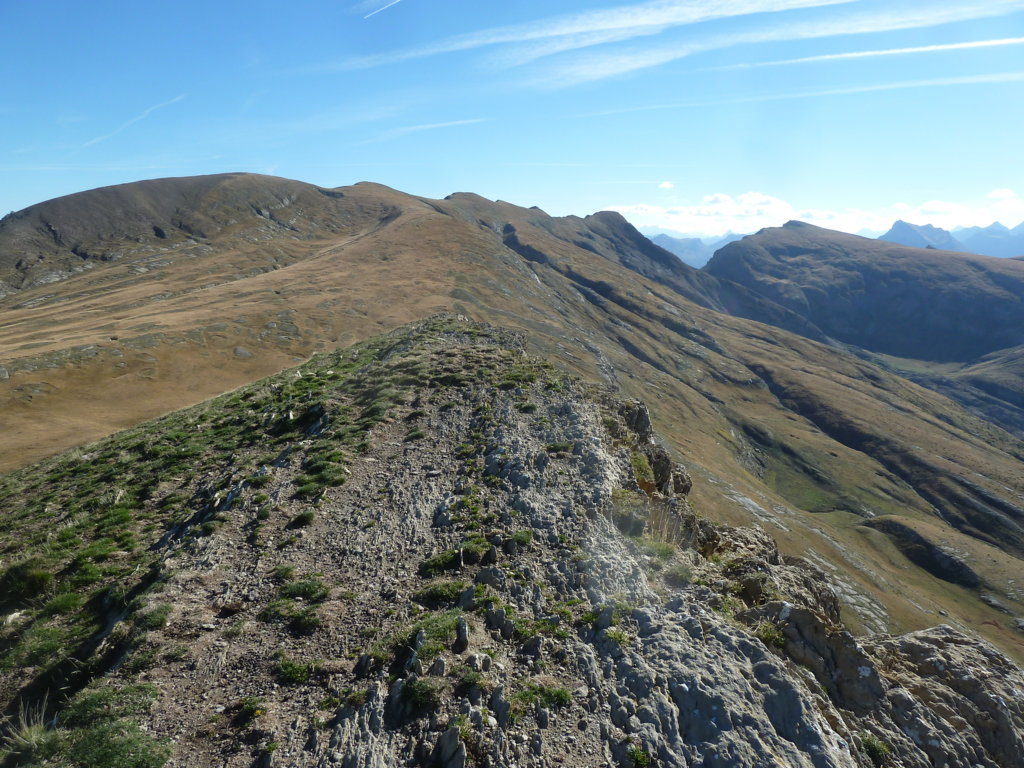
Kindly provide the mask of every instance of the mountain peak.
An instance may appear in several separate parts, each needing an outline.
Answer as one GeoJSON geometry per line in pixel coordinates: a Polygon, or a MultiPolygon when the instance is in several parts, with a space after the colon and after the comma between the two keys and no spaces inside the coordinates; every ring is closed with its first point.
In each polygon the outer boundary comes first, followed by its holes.
{"type": "Polygon", "coordinates": [[[929,224],[916,225],[903,220],[897,220],[889,230],[877,239],[908,246],[922,248],[931,247],[938,250],[955,251],[966,251],[963,246],[950,232],[929,224]]]}

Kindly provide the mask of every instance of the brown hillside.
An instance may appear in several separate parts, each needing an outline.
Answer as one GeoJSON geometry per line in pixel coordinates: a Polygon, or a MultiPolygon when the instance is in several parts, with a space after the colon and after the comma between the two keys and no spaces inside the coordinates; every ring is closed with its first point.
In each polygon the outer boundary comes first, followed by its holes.
{"type": "MultiPolygon", "coordinates": [[[[791,551],[806,554],[831,572],[853,625],[881,630],[930,626],[944,610],[950,621],[983,634],[1021,658],[1024,645],[1010,618],[978,597],[990,593],[1016,613],[1024,612],[1009,563],[1019,564],[1024,550],[1021,443],[946,399],[866,362],[782,329],[725,314],[726,310],[814,332],[802,319],[773,301],[681,265],[614,214],[554,219],[539,211],[461,194],[442,200],[422,200],[372,183],[331,190],[265,177],[229,175],[216,184],[201,178],[194,193],[183,179],[166,182],[179,200],[200,200],[202,207],[181,220],[209,222],[164,238],[146,232],[144,211],[118,217],[137,226],[99,227],[81,237],[92,266],[72,275],[61,269],[36,286],[22,270],[24,286],[1,301],[0,358],[4,465],[10,468],[280,370],[298,360],[444,309],[526,331],[529,348],[562,367],[645,400],[674,453],[692,468],[697,509],[724,522],[760,521],[791,551]],[[864,524],[883,515],[939,526],[947,546],[979,576],[981,586],[964,586],[913,559],[903,537],[864,524]],[[261,213],[273,199],[281,203],[270,218],[261,213]],[[105,241],[101,233],[117,230],[116,243],[105,241]]],[[[0,252],[17,253],[7,222],[0,252]]],[[[88,211],[90,193],[68,197],[88,211]]],[[[144,195],[158,199],[160,182],[150,182],[144,195]]],[[[57,247],[43,259],[71,258],[57,247]]],[[[39,220],[58,221],[59,206],[39,220]]],[[[117,198],[135,199],[127,184],[117,198]]]]}
{"type": "MultiPolygon", "coordinates": [[[[861,348],[874,362],[957,400],[972,411],[1018,435],[1024,437],[1024,368],[1020,365],[1024,326],[1024,267],[1019,261],[905,246],[836,232],[792,221],[783,227],[767,229],[721,248],[704,270],[725,280],[734,281],[796,313],[835,342],[861,348]]],[[[789,324],[786,328],[809,335],[789,324]]]]}

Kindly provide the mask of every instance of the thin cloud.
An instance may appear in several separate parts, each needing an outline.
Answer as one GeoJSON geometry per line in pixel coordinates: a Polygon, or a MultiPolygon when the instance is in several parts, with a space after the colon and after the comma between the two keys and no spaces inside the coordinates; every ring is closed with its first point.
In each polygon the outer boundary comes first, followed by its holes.
{"type": "Polygon", "coordinates": [[[1024,199],[1014,198],[997,200],[983,199],[965,203],[931,200],[912,205],[900,202],[872,209],[851,208],[839,209],[801,208],[789,201],[756,191],[733,195],[721,193],[704,196],[699,203],[666,207],[649,204],[607,205],[605,209],[618,211],[637,227],[656,227],[692,236],[719,237],[729,232],[750,233],[765,227],[776,227],[794,219],[831,229],[853,233],[865,230],[884,232],[898,219],[933,225],[948,229],[958,226],[986,225],[998,219],[1010,227],[1024,217],[1024,199]]]}
{"type": "Polygon", "coordinates": [[[893,82],[851,87],[789,93],[781,93],[731,99],[648,105],[622,109],[580,114],[579,118],[601,117],[642,112],[749,103],[855,94],[913,88],[1003,83],[1024,81],[1024,71],[991,74],[893,82]]]}
{"type": "Polygon", "coordinates": [[[830,54],[776,61],[737,64],[711,68],[715,71],[801,64],[828,61],[923,53],[985,48],[1024,44],[1024,37],[977,41],[894,49],[874,50],[830,54]]]}
{"type": "MultiPolygon", "coordinates": [[[[754,14],[849,3],[856,0],[650,0],[648,2],[574,14],[556,16],[524,24],[492,28],[450,38],[422,47],[351,59],[320,67],[326,70],[347,70],[368,68],[436,55],[499,45],[559,40],[549,53],[561,52],[656,33],[672,28],[717,19],[754,14]]],[[[526,55],[526,60],[549,54],[526,55]]]]}
{"type": "Polygon", "coordinates": [[[547,70],[534,84],[543,87],[563,87],[619,76],[668,63],[700,53],[733,47],[737,45],[889,32],[908,29],[923,28],[1002,15],[1024,9],[1024,0],[990,0],[983,6],[970,2],[960,2],[948,5],[912,5],[880,11],[876,8],[854,9],[820,20],[796,22],[773,26],[761,26],[748,32],[675,42],[666,45],[635,48],[619,52],[581,53],[547,70]]]}
{"type": "Polygon", "coordinates": [[[82,148],[92,146],[113,137],[133,125],[149,117],[153,112],[184,100],[188,94],[181,94],[178,96],[169,100],[152,106],[146,109],[141,113],[127,121],[109,133],[95,138],[85,143],[82,148]]]}
{"type": "Polygon", "coordinates": [[[392,0],[392,1],[381,7],[374,10],[367,14],[363,16],[364,19],[368,19],[373,16],[401,2],[401,0],[392,0]]]}
{"type": "Polygon", "coordinates": [[[363,144],[389,140],[410,134],[419,132],[481,123],[489,120],[489,118],[476,118],[470,119],[400,127],[387,131],[372,139],[362,142],[363,144]]]}

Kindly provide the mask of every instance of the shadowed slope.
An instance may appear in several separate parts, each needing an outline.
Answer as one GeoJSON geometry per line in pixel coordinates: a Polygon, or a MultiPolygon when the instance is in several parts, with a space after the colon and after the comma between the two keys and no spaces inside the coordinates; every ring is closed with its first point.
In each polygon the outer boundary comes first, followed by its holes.
{"type": "Polygon", "coordinates": [[[784,227],[767,229],[720,249],[704,270],[721,278],[734,281],[799,314],[833,340],[874,354],[873,361],[953,398],[984,417],[1020,436],[1024,434],[1024,369],[1020,365],[1024,328],[1024,268],[1019,261],[917,248],[911,248],[832,231],[793,221],[784,227]]]}
{"type": "Polygon", "coordinates": [[[995,258],[910,248],[832,231],[792,221],[782,228],[767,229],[721,248],[705,269],[710,274],[740,283],[804,316],[833,339],[884,354],[933,361],[972,361],[990,352],[1024,343],[1024,269],[1019,263],[995,258]]]}

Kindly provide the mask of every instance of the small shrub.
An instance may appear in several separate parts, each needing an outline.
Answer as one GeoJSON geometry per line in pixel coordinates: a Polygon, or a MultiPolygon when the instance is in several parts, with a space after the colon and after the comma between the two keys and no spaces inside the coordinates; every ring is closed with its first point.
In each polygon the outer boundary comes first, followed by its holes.
{"type": "Polygon", "coordinates": [[[307,480],[302,482],[297,486],[293,496],[298,499],[312,499],[319,495],[326,487],[322,484],[314,480],[307,480]]]}
{"type": "Polygon", "coordinates": [[[290,630],[298,634],[310,634],[323,625],[322,621],[318,615],[315,606],[298,604],[288,599],[279,599],[271,602],[261,611],[258,617],[264,622],[287,624],[290,630]]]}
{"type": "Polygon", "coordinates": [[[315,512],[312,510],[305,510],[294,517],[289,523],[287,527],[292,529],[297,528],[307,527],[312,524],[315,518],[315,512]]]}
{"type": "Polygon", "coordinates": [[[432,583],[414,593],[411,598],[416,602],[430,608],[437,608],[451,606],[456,602],[461,594],[467,587],[467,582],[459,580],[440,580],[432,583]]]}
{"type": "Polygon", "coordinates": [[[654,765],[653,759],[647,751],[640,747],[636,746],[631,746],[627,752],[633,768],[647,768],[654,765]]]}
{"type": "Polygon", "coordinates": [[[427,613],[412,624],[407,626],[384,646],[379,646],[370,653],[382,660],[385,656],[385,650],[393,654],[412,647],[418,633],[422,630],[425,636],[424,642],[417,651],[418,658],[424,663],[428,663],[441,653],[448,644],[454,641],[458,620],[463,615],[460,609],[451,609],[442,612],[427,613]]]}
{"type": "Polygon", "coordinates": [[[233,720],[233,724],[240,727],[245,727],[249,725],[259,717],[266,713],[266,708],[262,697],[244,697],[236,706],[237,713],[233,720]]]}
{"type": "Polygon", "coordinates": [[[439,681],[418,677],[407,681],[401,691],[402,700],[406,702],[418,713],[427,713],[435,710],[441,705],[441,685],[439,681]]]}
{"type": "Polygon", "coordinates": [[[623,630],[616,627],[612,627],[604,630],[604,636],[618,645],[621,646],[627,645],[630,641],[629,635],[623,630]]]}
{"type": "Polygon", "coordinates": [[[299,611],[293,614],[290,619],[288,624],[290,629],[296,634],[307,635],[312,634],[324,624],[314,607],[310,606],[299,611]]]}
{"type": "Polygon", "coordinates": [[[532,531],[523,529],[515,532],[511,537],[513,541],[520,546],[525,546],[531,543],[533,536],[532,531]]]}
{"type": "Polygon", "coordinates": [[[317,669],[317,665],[310,663],[305,663],[290,659],[282,653],[278,657],[274,667],[273,672],[278,682],[284,685],[301,685],[308,682],[317,669]]]}
{"type": "Polygon", "coordinates": [[[528,682],[523,688],[512,695],[513,702],[522,705],[529,705],[536,701],[545,707],[555,709],[571,705],[571,695],[566,688],[550,686],[534,682],[528,682]]]}
{"type": "Polygon", "coordinates": [[[0,578],[0,595],[4,596],[0,600],[12,603],[24,603],[47,593],[51,590],[54,582],[54,575],[45,568],[41,558],[33,557],[10,566],[0,578]]]}
{"type": "Polygon", "coordinates": [[[296,570],[295,566],[287,564],[280,564],[273,569],[270,576],[275,580],[280,582],[289,581],[293,578],[296,570]]]}
{"type": "Polygon", "coordinates": [[[484,675],[480,672],[471,668],[467,665],[461,664],[453,667],[452,674],[455,680],[455,687],[457,692],[464,692],[476,687],[482,687],[485,682],[484,675]]]}
{"type": "Polygon", "coordinates": [[[784,648],[786,643],[786,639],[781,627],[770,621],[761,621],[753,628],[753,634],[768,647],[784,648]]]}
{"type": "Polygon", "coordinates": [[[135,622],[138,627],[143,630],[153,630],[162,629],[166,624],[172,609],[171,603],[162,603],[144,614],[138,614],[135,618],[135,622]]]}
{"type": "Polygon", "coordinates": [[[869,734],[861,734],[861,749],[868,757],[876,768],[881,768],[888,764],[892,751],[887,743],[869,734]]]}
{"type": "Polygon", "coordinates": [[[331,590],[316,576],[302,580],[289,582],[280,589],[280,595],[285,598],[292,599],[301,599],[311,603],[322,603],[328,596],[331,590]]]}
{"type": "Polygon", "coordinates": [[[454,549],[445,551],[428,559],[421,564],[420,570],[424,575],[433,576],[445,571],[453,570],[459,567],[460,562],[459,551],[454,549]]]}
{"type": "Polygon", "coordinates": [[[678,562],[668,567],[664,572],[664,579],[668,584],[679,587],[689,584],[692,578],[692,570],[691,566],[683,562],[678,562]]]}
{"type": "Polygon", "coordinates": [[[489,541],[482,536],[473,536],[463,541],[460,547],[465,561],[472,564],[480,561],[491,545],[489,541]]]}

